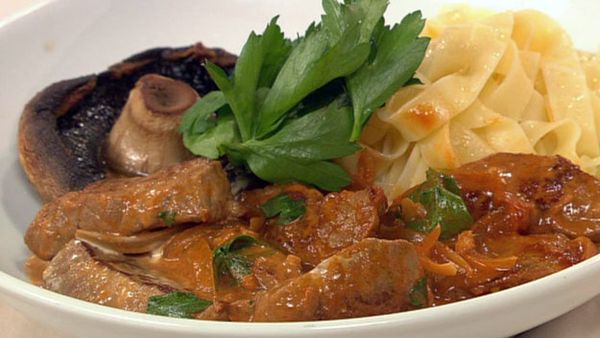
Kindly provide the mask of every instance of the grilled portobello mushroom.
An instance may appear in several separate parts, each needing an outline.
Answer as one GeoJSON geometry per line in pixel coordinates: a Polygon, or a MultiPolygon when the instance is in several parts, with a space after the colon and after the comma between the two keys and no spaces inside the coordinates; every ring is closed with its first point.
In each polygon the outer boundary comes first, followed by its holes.
{"type": "MultiPolygon", "coordinates": [[[[91,183],[109,177],[114,171],[107,162],[103,149],[110,131],[124,108],[132,90],[140,78],[152,73],[186,83],[201,96],[217,88],[202,65],[203,61],[208,60],[231,72],[235,66],[236,56],[221,49],[208,48],[199,43],[195,45],[181,48],[157,48],[148,50],[132,56],[110,67],[105,71],[100,73],[57,82],[47,87],[30,100],[24,109],[20,120],[18,140],[20,161],[29,179],[45,201],[49,201],[70,191],[79,190],[91,183]]],[[[230,175],[240,174],[237,170],[230,175]]]]}

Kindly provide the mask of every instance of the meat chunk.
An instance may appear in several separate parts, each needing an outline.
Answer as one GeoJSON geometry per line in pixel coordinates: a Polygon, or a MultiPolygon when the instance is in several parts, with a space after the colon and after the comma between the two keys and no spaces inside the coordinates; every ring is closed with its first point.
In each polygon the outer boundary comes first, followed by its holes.
{"type": "Polygon", "coordinates": [[[413,245],[403,240],[390,241],[372,238],[368,238],[350,246],[322,262],[310,272],[291,280],[277,288],[258,293],[254,300],[247,300],[226,304],[215,304],[199,317],[205,319],[223,319],[241,321],[273,322],[336,319],[376,315],[402,311],[414,308],[410,301],[410,293],[415,284],[423,278],[424,274],[421,268],[413,245]]]}
{"type": "Polygon", "coordinates": [[[101,247],[86,243],[93,258],[104,263],[111,268],[126,274],[136,280],[169,287],[176,290],[192,292],[202,299],[213,299],[214,293],[214,276],[212,262],[212,251],[206,239],[202,236],[192,233],[188,229],[174,236],[160,248],[145,254],[125,255],[110,251],[106,251],[101,247]]]}
{"type": "Polygon", "coordinates": [[[580,237],[572,240],[562,234],[557,234],[485,236],[478,236],[470,231],[466,231],[460,235],[455,248],[471,267],[471,271],[453,276],[431,275],[430,284],[434,292],[434,305],[440,305],[502,290],[531,281],[562,270],[589,258],[597,253],[596,246],[587,237],[580,237]],[[472,247],[465,251],[460,244],[467,237],[473,237],[472,247]]]}
{"type": "Polygon", "coordinates": [[[511,229],[503,229],[504,232],[515,232],[537,234],[562,233],[572,238],[587,236],[596,242],[600,241],[600,180],[582,171],[574,164],[559,156],[544,156],[500,153],[463,166],[453,172],[453,176],[457,179],[470,211],[476,219],[499,211],[509,217],[511,229]]]}
{"type": "Polygon", "coordinates": [[[252,268],[252,272],[260,286],[264,289],[270,289],[278,286],[283,282],[301,275],[302,273],[302,265],[299,257],[292,255],[285,255],[279,252],[275,254],[263,257],[259,257],[255,260],[252,268]]]}
{"type": "Polygon", "coordinates": [[[225,173],[218,162],[197,159],[168,168],[148,177],[141,177],[106,180],[92,185],[82,191],[69,193],[45,205],[39,212],[26,233],[25,240],[31,251],[41,258],[50,259],[68,242],[72,239],[76,230],[80,229],[124,235],[131,235],[141,231],[163,227],[176,223],[195,222],[213,222],[226,218],[232,199],[229,184],[225,173]]]}
{"type": "Polygon", "coordinates": [[[319,243],[318,250],[320,258],[328,257],[342,249],[360,241],[364,238],[374,236],[379,227],[380,219],[385,211],[387,201],[382,190],[375,188],[356,191],[344,191],[337,193],[331,193],[326,195],[320,207],[319,224],[316,234],[319,243]]]}
{"type": "Polygon", "coordinates": [[[246,228],[242,223],[233,222],[223,224],[190,227],[174,235],[153,251],[131,255],[125,255],[114,251],[112,247],[105,247],[101,241],[82,240],[89,248],[93,258],[102,262],[114,269],[139,280],[165,286],[178,290],[192,292],[200,298],[216,301],[231,301],[239,299],[249,299],[256,291],[272,288],[289,279],[302,274],[301,263],[298,257],[286,255],[272,247],[262,247],[263,242],[255,242],[261,248],[249,248],[235,253],[238,264],[243,259],[242,265],[247,262],[248,266],[247,274],[243,276],[243,282],[223,278],[213,262],[215,249],[229,241],[241,236],[258,238],[257,234],[246,228]]]}
{"type": "Polygon", "coordinates": [[[561,234],[542,234],[538,235],[519,236],[517,235],[486,238],[482,240],[480,251],[486,251],[499,257],[518,256],[517,264],[509,271],[500,274],[501,278],[491,278],[489,283],[482,283],[473,288],[475,294],[487,293],[496,290],[505,289],[528,282],[559,271],[576,264],[596,254],[596,247],[587,237],[580,237],[572,240],[561,234]]]}
{"type": "Polygon", "coordinates": [[[279,224],[277,219],[267,219],[263,229],[264,237],[268,241],[282,247],[291,253],[300,257],[304,263],[314,266],[340,250],[368,237],[373,237],[379,229],[380,219],[385,211],[387,201],[382,191],[377,188],[373,188],[357,191],[344,191],[323,196],[319,191],[297,184],[282,186],[272,186],[268,188],[247,193],[243,198],[243,202],[250,210],[250,215],[262,215],[259,207],[266,202],[281,194],[286,194],[295,199],[302,200],[306,209],[304,215],[289,224],[279,224]]]}
{"type": "Polygon", "coordinates": [[[66,245],[52,260],[43,274],[43,286],[48,289],[62,294],[103,305],[132,311],[145,312],[147,307],[147,303],[150,296],[160,295],[165,293],[157,286],[141,283],[132,279],[126,275],[111,269],[107,266],[94,260],[86,249],[80,242],[73,240],[66,245]]]}

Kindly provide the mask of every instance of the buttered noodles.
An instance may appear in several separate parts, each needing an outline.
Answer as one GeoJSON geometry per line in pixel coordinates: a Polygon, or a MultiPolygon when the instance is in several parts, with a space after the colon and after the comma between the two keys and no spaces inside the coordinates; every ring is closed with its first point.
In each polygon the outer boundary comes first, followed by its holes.
{"type": "Polygon", "coordinates": [[[594,55],[576,50],[567,34],[554,20],[539,12],[531,10],[493,14],[461,7],[446,11],[437,17],[428,20],[424,33],[432,38],[426,57],[416,75],[423,83],[402,88],[372,118],[365,129],[361,140],[375,165],[375,182],[384,188],[389,198],[397,197],[408,188],[424,180],[427,168],[450,169],[497,152],[533,153],[545,155],[558,153],[581,166],[583,170],[598,176],[600,161],[600,144],[598,134],[600,127],[600,59],[594,55]]]}

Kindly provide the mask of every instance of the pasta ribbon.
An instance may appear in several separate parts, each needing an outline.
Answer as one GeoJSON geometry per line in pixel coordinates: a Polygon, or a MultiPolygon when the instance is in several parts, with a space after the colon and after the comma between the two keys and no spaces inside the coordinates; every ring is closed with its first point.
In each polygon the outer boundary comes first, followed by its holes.
{"type": "MultiPolygon", "coordinates": [[[[381,185],[390,199],[396,198],[409,188],[425,180],[425,171],[430,167],[440,170],[453,169],[497,152],[532,153],[543,155],[558,154],[581,166],[583,170],[598,177],[600,173],[600,57],[575,49],[567,33],[551,18],[540,12],[532,10],[492,13],[462,6],[448,9],[436,17],[428,20],[424,33],[432,38],[425,58],[416,75],[423,83],[404,87],[394,94],[366,125],[361,142],[374,160],[374,183],[381,185]]],[[[341,161],[346,164],[358,161],[341,161]]]]}

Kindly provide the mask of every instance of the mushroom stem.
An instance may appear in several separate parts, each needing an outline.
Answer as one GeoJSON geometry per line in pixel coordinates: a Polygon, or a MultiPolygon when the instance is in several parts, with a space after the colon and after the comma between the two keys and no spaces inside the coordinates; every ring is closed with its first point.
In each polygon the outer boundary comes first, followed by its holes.
{"type": "Polygon", "coordinates": [[[150,174],[170,165],[184,161],[191,158],[192,154],[184,147],[181,136],[177,130],[179,126],[183,112],[194,104],[200,98],[195,90],[186,83],[155,74],[149,74],[140,78],[130,92],[127,102],[109,135],[105,150],[106,161],[114,169],[127,175],[145,175],[150,174]]]}

